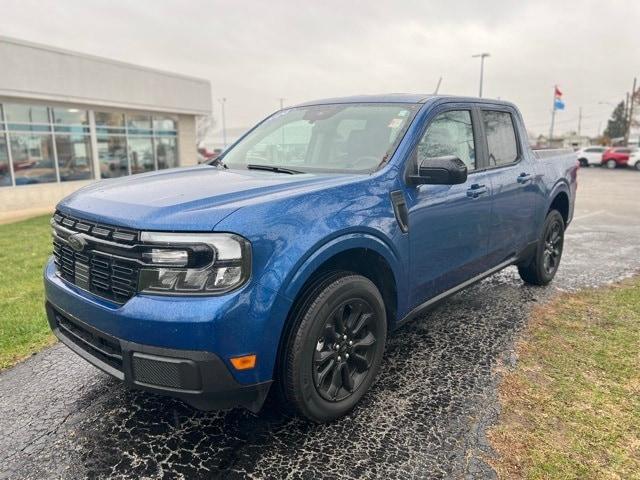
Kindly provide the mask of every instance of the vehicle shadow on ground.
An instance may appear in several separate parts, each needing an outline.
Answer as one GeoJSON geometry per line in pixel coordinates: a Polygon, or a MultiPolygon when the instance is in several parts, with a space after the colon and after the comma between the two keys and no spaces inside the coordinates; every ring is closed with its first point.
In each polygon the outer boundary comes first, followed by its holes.
{"type": "Polygon", "coordinates": [[[345,418],[328,425],[316,425],[282,413],[272,400],[257,416],[240,409],[223,412],[200,412],[178,401],[143,392],[127,391],[118,382],[104,378],[110,393],[88,403],[87,411],[77,428],[74,445],[86,477],[135,477],[244,477],[250,474],[260,477],[285,477],[325,478],[341,475],[359,478],[422,476],[438,477],[469,474],[492,477],[492,471],[479,459],[479,455],[491,453],[483,438],[485,423],[491,422],[497,412],[494,367],[511,345],[515,334],[523,325],[529,310],[526,306],[547,293],[546,289],[522,286],[520,282],[504,281],[514,275],[512,271],[502,273],[450,299],[434,310],[394,332],[389,339],[379,379],[357,408],[345,418]]]}

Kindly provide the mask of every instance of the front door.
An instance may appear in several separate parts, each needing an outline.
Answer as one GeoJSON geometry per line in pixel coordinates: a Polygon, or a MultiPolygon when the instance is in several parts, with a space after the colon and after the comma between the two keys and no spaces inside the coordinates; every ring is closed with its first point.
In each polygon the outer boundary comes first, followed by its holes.
{"type": "Polygon", "coordinates": [[[466,105],[466,109],[451,109],[438,113],[429,123],[416,150],[410,159],[414,171],[423,158],[453,155],[461,159],[467,166],[469,174],[466,183],[457,185],[426,185],[408,186],[406,192],[409,220],[410,262],[410,280],[411,290],[409,302],[414,307],[435,296],[487,270],[487,252],[492,203],[490,180],[485,172],[475,171],[480,164],[478,160],[479,130],[474,122],[475,115],[466,105]]]}

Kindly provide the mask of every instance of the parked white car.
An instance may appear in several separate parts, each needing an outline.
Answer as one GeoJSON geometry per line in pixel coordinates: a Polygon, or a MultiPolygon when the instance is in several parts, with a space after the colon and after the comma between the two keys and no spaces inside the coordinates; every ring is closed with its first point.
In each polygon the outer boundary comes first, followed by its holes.
{"type": "Polygon", "coordinates": [[[627,165],[630,168],[634,168],[639,171],[640,171],[640,150],[634,150],[630,155],[627,165]]]}
{"type": "Polygon", "coordinates": [[[602,156],[606,149],[606,147],[600,146],[591,146],[580,149],[576,153],[581,167],[587,167],[593,165],[600,166],[602,161],[602,156]]]}

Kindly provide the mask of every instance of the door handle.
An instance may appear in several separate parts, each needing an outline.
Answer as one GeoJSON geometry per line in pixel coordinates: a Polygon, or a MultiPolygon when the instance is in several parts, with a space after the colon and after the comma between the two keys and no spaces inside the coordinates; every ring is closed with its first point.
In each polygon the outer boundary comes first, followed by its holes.
{"type": "Polygon", "coordinates": [[[532,175],[524,172],[517,177],[517,182],[521,184],[523,184],[531,180],[532,179],[532,175]]]}
{"type": "Polygon", "coordinates": [[[477,198],[481,195],[485,194],[489,191],[485,185],[478,184],[474,184],[470,186],[470,187],[467,191],[467,196],[473,198],[477,198]]]}

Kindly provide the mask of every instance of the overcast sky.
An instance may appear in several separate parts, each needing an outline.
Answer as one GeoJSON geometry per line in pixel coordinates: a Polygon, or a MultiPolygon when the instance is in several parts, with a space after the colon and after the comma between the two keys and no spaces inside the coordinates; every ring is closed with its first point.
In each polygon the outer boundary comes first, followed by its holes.
{"type": "Polygon", "coordinates": [[[250,125],[278,107],[278,98],[285,97],[285,106],[310,99],[360,93],[415,92],[431,93],[442,75],[441,93],[478,95],[479,61],[470,55],[490,51],[485,67],[485,96],[511,100],[521,108],[529,131],[548,133],[554,83],[563,91],[567,109],[557,115],[557,133],[577,129],[579,106],[583,109],[582,133],[595,135],[601,122],[603,129],[613,106],[601,102],[614,103],[623,99],[635,76],[640,76],[640,1],[448,1],[277,1],[164,1],[160,0],[47,2],[28,0],[3,0],[0,9],[0,34],[157,68],[210,79],[214,98],[213,113],[219,121],[219,97],[227,97],[227,125],[234,127],[250,125]]]}

